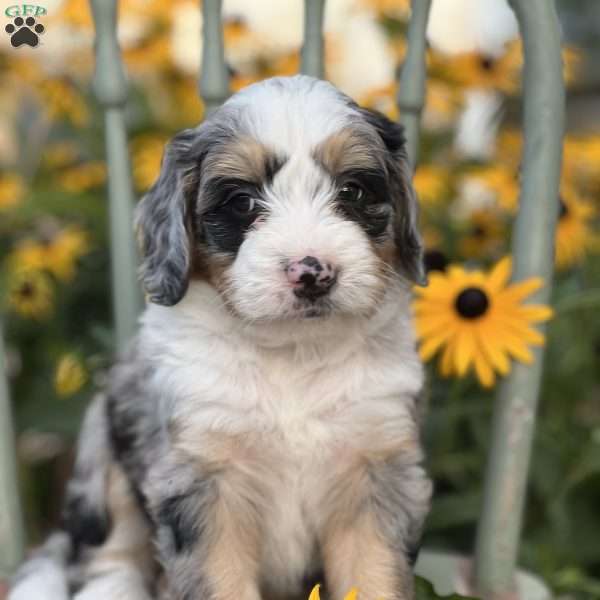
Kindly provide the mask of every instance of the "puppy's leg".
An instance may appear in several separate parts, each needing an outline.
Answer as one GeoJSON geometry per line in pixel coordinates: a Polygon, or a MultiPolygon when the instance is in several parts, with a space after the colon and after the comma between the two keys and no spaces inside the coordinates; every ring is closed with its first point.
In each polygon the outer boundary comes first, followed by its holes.
{"type": "Polygon", "coordinates": [[[231,459],[203,462],[203,466],[171,456],[171,465],[162,464],[151,472],[152,482],[147,491],[151,499],[153,515],[158,527],[157,544],[166,573],[167,584],[173,600],[259,600],[258,575],[261,522],[263,501],[258,481],[252,472],[231,459]]]}
{"type": "Polygon", "coordinates": [[[140,509],[123,472],[116,464],[110,468],[108,487],[108,503],[112,524],[111,532],[104,544],[95,551],[91,560],[85,571],[84,585],[74,597],[75,600],[152,600],[149,592],[153,583],[153,576],[156,570],[152,555],[152,545],[149,525],[147,519],[140,509]]]}
{"type": "Polygon", "coordinates": [[[100,394],[94,398],[87,410],[78,439],[77,452],[73,475],[68,483],[63,514],[63,525],[70,535],[73,544],[76,551],[80,550],[83,545],[98,546],[105,540],[109,532],[110,524],[106,503],[107,493],[106,488],[109,468],[112,458],[108,436],[108,422],[105,396],[100,394]]]}
{"type": "Polygon", "coordinates": [[[417,548],[424,519],[429,507],[431,484],[424,471],[412,457],[402,452],[386,456],[358,458],[353,465],[339,473],[328,509],[328,517],[322,535],[322,545],[326,578],[333,600],[340,600],[355,586],[364,600],[413,600],[414,594],[411,556],[417,548]]]}

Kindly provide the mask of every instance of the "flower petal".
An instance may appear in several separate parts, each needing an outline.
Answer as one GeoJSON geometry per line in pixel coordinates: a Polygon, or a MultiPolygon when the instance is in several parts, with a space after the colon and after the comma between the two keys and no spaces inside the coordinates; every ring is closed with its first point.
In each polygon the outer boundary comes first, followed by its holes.
{"type": "Polygon", "coordinates": [[[509,299],[514,302],[520,301],[531,295],[533,293],[543,287],[544,283],[543,279],[538,277],[534,277],[512,284],[502,291],[499,296],[503,299],[509,299]]]}
{"type": "Polygon", "coordinates": [[[497,343],[498,341],[496,336],[492,335],[483,327],[478,329],[478,338],[479,344],[486,357],[500,374],[505,375],[510,371],[510,362],[506,354],[501,345],[497,343]]]}
{"type": "Polygon", "coordinates": [[[492,387],[495,382],[495,377],[494,373],[487,360],[485,356],[481,353],[476,352],[474,356],[474,360],[475,370],[479,380],[484,387],[492,387]]]}
{"type": "Polygon", "coordinates": [[[474,358],[475,350],[475,342],[472,330],[469,326],[465,326],[458,330],[456,338],[456,346],[455,350],[454,361],[457,373],[461,377],[465,375],[474,358]]]}
{"type": "Polygon", "coordinates": [[[344,598],[344,600],[356,600],[358,594],[358,590],[356,588],[352,588],[346,595],[344,598]]]}
{"type": "Polygon", "coordinates": [[[319,590],[321,586],[319,585],[321,584],[316,584],[318,585],[315,585],[310,594],[308,600],[320,600],[320,594],[319,590]]]}
{"type": "Polygon", "coordinates": [[[433,356],[452,334],[452,330],[448,328],[436,335],[432,335],[424,340],[419,349],[420,358],[425,362],[429,361],[433,356]]]}
{"type": "Polygon", "coordinates": [[[512,269],[512,258],[508,256],[500,260],[494,267],[490,273],[487,284],[492,293],[497,293],[505,287],[510,277],[512,269]]]}

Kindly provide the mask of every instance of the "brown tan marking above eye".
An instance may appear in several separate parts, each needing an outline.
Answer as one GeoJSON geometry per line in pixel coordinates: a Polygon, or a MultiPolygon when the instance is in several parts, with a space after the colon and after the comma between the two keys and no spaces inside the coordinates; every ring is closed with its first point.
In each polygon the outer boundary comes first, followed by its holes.
{"type": "Polygon", "coordinates": [[[268,183],[283,165],[286,159],[257,140],[250,137],[237,137],[223,143],[214,151],[208,155],[205,161],[205,171],[210,174],[210,178],[220,178],[237,179],[254,183],[258,185],[268,183]]]}
{"type": "Polygon", "coordinates": [[[332,177],[348,171],[359,170],[377,170],[382,168],[383,160],[381,156],[382,150],[381,145],[375,141],[365,132],[355,128],[348,127],[340,130],[327,138],[316,147],[313,153],[314,160],[324,168],[332,177]]]}

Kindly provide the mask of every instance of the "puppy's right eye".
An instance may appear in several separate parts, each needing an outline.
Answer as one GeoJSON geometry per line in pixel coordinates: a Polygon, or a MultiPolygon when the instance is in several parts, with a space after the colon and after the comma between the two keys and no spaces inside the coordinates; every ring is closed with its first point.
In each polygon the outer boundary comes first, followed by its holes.
{"type": "Polygon", "coordinates": [[[258,207],[256,199],[249,194],[244,192],[235,193],[228,198],[227,205],[232,214],[241,219],[246,219],[253,216],[256,212],[258,207]]]}
{"type": "Polygon", "coordinates": [[[364,194],[362,188],[355,184],[351,183],[348,183],[339,190],[338,195],[338,199],[342,202],[348,204],[356,204],[360,203],[363,198],[364,194]]]}

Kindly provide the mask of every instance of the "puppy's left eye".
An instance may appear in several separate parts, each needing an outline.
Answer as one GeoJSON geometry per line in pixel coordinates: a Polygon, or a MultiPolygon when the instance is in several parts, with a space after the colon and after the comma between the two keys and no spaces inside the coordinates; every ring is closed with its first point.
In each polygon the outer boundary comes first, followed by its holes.
{"type": "Polygon", "coordinates": [[[228,199],[227,204],[231,213],[241,219],[246,219],[253,216],[256,213],[258,206],[256,199],[247,193],[236,193],[228,199]]]}
{"type": "Polygon", "coordinates": [[[363,200],[364,196],[364,192],[362,188],[357,185],[352,183],[345,184],[339,191],[337,197],[342,203],[349,204],[358,204],[363,200]]]}

